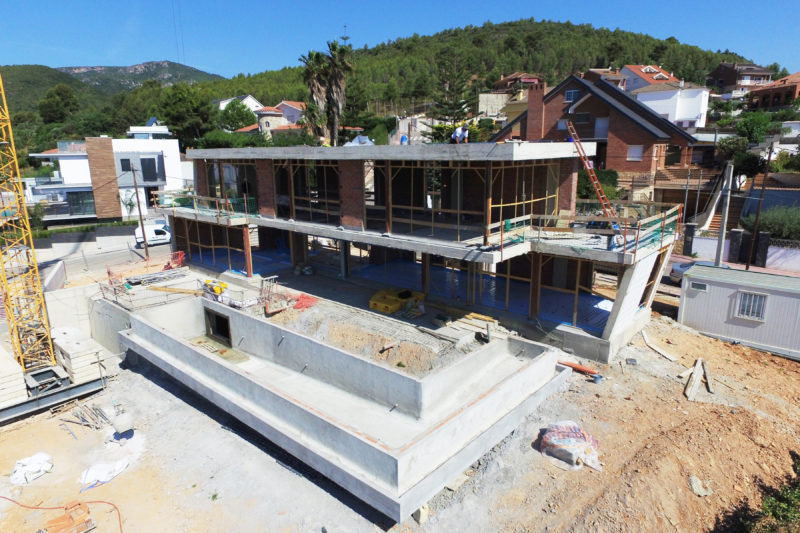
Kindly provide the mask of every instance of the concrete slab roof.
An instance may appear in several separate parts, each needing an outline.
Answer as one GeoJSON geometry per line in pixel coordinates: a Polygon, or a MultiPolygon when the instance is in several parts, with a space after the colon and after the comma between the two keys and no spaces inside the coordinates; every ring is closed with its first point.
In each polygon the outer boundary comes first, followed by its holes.
{"type": "MultiPolygon", "coordinates": [[[[264,148],[255,147],[187,150],[186,158],[191,160],[198,159],[241,160],[252,159],[340,160],[382,160],[405,161],[529,161],[551,159],[571,158],[579,156],[572,142],[509,142],[504,143],[432,144],[389,146],[318,147],[304,146],[264,148]]],[[[594,156],[596,152],[596,143],[586,142],[582,144],[588,156],[594,156]]]]}

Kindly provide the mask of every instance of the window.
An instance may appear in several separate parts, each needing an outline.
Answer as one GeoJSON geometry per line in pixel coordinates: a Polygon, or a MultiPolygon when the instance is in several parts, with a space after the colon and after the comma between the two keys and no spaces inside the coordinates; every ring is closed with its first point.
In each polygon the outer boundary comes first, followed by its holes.
{"type": "Polygon", "coordinates": [[[131,164],[130,159],[125,158],[127,159],[120,159],[120,163],[121,169],[123,172],[127,172],[131,171],[131,164]]]}
{"type": "Polygon", "coordinates": [[[591,114],[589,113],[576,113],[575,116],[574,123],[577,124],[586,124],[590,122],[591,120],[591,114]]]}
{"type": "Polygon", "coordinates": [[[141,169],[144,181],[157,181],[158,178],[156,170],[156,162],[155,158],[140,158],[141,169]]]}
{"type": "Polygon", "coordinates": [[[763,321],[765,316],[765,311],[766,295],[762,294],[747,292],[739,292],[738,297],[736,317],[753,320],[763,321]]]}
{"type": "Polygon", "coordinates": [[[627,153],[627,161],[642,161],[643,157],[643,145],[629,145],[627,153]]]}
{"type": "Polygon", "coordinates": [[[694,290],[705,292],[707,291],[707,284],[705,283],[695,282],[691,282],[690,284],[690,288],[694,290]]]}
{"type": "Polygon", "coordinates": [[[567,102],[573,102],[577,100],[580,94],[580,90],[568,90],[564,92],[565,96],[564,101],[567,102]]]}
{"type": "Polygon", "coordinates": [[[92,191],[71,191],[66,193],[66,199],[70,215],[75,216],[92,215],[96,215],[94,200],[94,196],[92,191]]]}
{"type": "Polygon", "coordinates": [[[567,129],[566,124],[566,119],[559,119],[557,123],[557,129],[560,130],[565,130],[567,129]]]}
{"type": "Polygon", "coordinates": [[[231,337],[230,322],[228,317],[206,309],[205,311],[206,331],[206,335],[216,340],[229,346],[231,346],[231,337]]]}

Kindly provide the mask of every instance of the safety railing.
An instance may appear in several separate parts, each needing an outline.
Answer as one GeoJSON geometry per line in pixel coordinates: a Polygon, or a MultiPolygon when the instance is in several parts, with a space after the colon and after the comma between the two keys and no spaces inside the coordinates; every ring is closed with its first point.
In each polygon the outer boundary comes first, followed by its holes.
{"type": "Polygon", "coordinates": [[[216,218],[218,223],[225,221],[229,222],[237,218],[243,218],[246,222],[246,217],[257,214],[258,210],[257,199],[246,195],[239,197],[220,198],[200,196],[189,193],[169,191],[156,191],[152,194],[155,207],[164,210],[172,209],[175,214],[188,212],[198,215],[204,215],[216,218]]]}

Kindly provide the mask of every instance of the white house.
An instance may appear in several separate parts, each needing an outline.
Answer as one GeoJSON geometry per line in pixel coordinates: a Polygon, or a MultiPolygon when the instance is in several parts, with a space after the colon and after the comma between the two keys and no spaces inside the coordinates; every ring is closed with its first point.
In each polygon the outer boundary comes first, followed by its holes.
{"type": "Polygon", "coordinates": [[[216,105],[220,111],[224,110],[230,102],[237,99],[249,109],[253,112],[260,108],[264,107],[264,105],[251,95],[247,94],[248,95],[241,95],[234,97],[212,100],[212,105],[216,105]]]}
{"type": "Polygon", "coordinates": [[[672,81],[673,82],[679,81],[673,74],[663,69],[659,66],[651,65],[626,65],[621,70],[619,74],[625,78],[625,90],[631,92],[643,87],[672,81]]]}
{"type": "Polygon", "coordinates": [[[285,124],[297,124],[306,108],[306,104],[304,102],[283,100],[274,107],[282,112],[285,120],[285,124]]]}
{"type": "Polygon", "coordinates": [[[644,104],[660,115],[676,125],[684,128],[693,127],[704,127],[706,123],[710,90],[706,88],[690,83],[686,83],[681,80],[648,85],[637,89],[631,92],[635,99],[644,104]]]}
{"type": "Polygon", "coordinates": [[[731,342],[737,342],[756,348],[800,360],[800,330],[797,323],[800,312],[800,278],[750,271],[695,265],[683,275],[678,321],[707,335],[731,342]]]}
{"type": "Polygon", "coordinates": [[[151,193],[155,191],[184,189],[192,183],[193,175],[184,176],[185,169],[182,163],[177,139],[153,138],[170,133],[164,126],[151,126],[149,131],[144,131],[145,127],[132,127],[127,133],[135,138],[126,139],[92,138],[92,142],[82,141],[60,141],[57,149],[29,156],[57,162],[58,168],[52,175],[25,179],[26,199],[28,203],[47,202],[45,220],[66,220],[78,218],[125,218],[138,215],[137,198],[144,214],[152,201],[151,193]],[[95,175],[99,166],[92,164],[92,160],[106,162],[103,166],[104,176],[95,175]],[[106,205],[112,199],[120,204],[118,209],[106,205]],[[136,172],[137,188],[134,187],[134,172],[136,172]],[[103,215],[98,214],[101,203],[103,215]]]}

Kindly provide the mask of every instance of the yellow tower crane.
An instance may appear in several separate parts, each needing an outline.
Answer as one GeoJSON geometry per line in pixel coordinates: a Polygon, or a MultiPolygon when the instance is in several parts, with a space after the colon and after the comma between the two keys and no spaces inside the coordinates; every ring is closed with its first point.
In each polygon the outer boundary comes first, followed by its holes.
{"type": "Polygon", "coordinates": [[[0,283],[5,311],[15,357],[25,372],[56,364],[41,282],[33,245],[33,241],[15,149],[9,112],[1,76],[0,79],[0,177],[0,283]]]}

